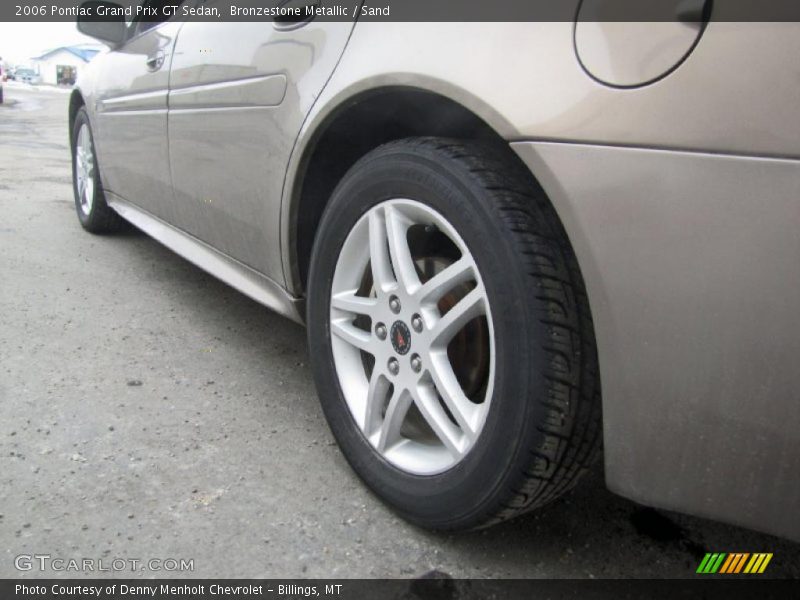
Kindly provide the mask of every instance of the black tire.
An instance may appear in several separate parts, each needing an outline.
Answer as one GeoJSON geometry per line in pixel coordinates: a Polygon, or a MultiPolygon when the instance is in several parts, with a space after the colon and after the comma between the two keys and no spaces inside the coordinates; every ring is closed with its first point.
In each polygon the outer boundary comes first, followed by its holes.
{"type": "Polygon", "coordinates": [[[368,154],[350,169],[334,192],[322,218],[312,254],[307,309],[309,347],[314,376],[326,418],[348,462],[374,492],[408,520],[430,529],[458,530],[484,527],[542,506],[572,488],[593,461],[601,443],[601,403],[594,332],[585,290],[575,256],[558,218],[537,182],[507,149],[441,138],[415,138],[389,143],[368,154]],[[381,458],[364,437],[347,408],[333,363],[329,324],[331,283],[339,252],[352,226],[371,207],[389,198],[410,198],[429,205],[452,223],[471,250],[483,278],[492,309],[495,330],[496,368],[494,395],[488,416],[477,443],[461,462],[438,476],[416,476],[403,472],[381,458]]]}
{"type": "Polygon", "coordinates": [[[91,233],[100,234],[116,233],[129,227],[128,223],[111,208],[107,204],[100,178],[96,152],[94,146],[94,140],[87,111],[82,106],[77,112],[75,119],[73,123],[71,144],[72,160],[72,180],[75,206],[78,218],[83,228],[91,233]],[[77,154],[76,149],[79,133],[82,127],[87,127],[89,132],[94,163],[94,176],[92,181],[94,196],[91,208],[87,214],[82,208],[78,187],[77,172],[77,154]]]}

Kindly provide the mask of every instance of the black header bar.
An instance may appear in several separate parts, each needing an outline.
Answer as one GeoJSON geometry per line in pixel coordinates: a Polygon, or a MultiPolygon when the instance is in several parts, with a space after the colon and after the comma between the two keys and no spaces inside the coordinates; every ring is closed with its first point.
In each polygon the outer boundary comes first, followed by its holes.
{"type": "Polygon", "coordinates": [[[577,18],[588,21],[623,21],[628,22],[663,21],[690,22],[709,17],[714,21],[743,22],[800,22],[800,1],[796,0],[261,0],[179,0],[99,2],[84,3],[79,0],[4,0],[0,5],[0,22],[24,22],[76,21],[79,17],[95,20],[99,19],[196,20],[210,22],[304,21],[313,19],[327,21],[406,22],[572,22],[577,18]]]}

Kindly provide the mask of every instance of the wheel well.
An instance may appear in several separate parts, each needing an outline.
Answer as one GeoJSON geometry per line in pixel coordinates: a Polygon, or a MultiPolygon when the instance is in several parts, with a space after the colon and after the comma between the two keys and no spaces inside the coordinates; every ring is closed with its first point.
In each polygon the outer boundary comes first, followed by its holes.
{"type": "Polygon", "coordinates": [[[74,90],[71,94],[69,104],[68,115],[69,121],[68,121],[70,140],[72,139],[73,127],[74,121],[77,113],[80,108],[85,105],[84,99],[78,90],[74,90]]]}
{"type": "Polygon", "coordinates": [[[487,123],[463,106],[445,97],[430,92],[407,88],[385,88],[373,91],[353,99],[333,113],[322,126],[306,150],[298,171],[293,196],[293,251],[292,280],[301,293],[305,293],[313,243],[323,211],[337,184],[353,164],[370,151],[385,143],[406,137],[427,136],[439,136],[483,141],[503,145],[512,157],[504,140],[487,123]]]}

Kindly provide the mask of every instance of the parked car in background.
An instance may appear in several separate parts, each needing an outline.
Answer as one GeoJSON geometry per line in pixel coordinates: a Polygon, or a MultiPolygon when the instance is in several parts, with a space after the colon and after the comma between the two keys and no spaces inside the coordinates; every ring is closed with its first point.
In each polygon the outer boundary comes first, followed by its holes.
{"type": "Polygon", "coordinates": [[[324,412],[347,461],[372,490],[404,517],[428,528],[461,529],[485,526],[543,506],[574,486],[602,447],[608,488],[645,504],[721,519],[800,540],[800,521],[792,516],[800,503],[800,318],[800,118],[800,23],[716,23],[712,10],[709,23],[364,23],[308,21],[297,23],[79,22],[80,30],[110,45],[80,75],[69,109],[75,203],[80,224],[91,233],[110,233],[130,222],[183,256],[266,306],[308,326],[309,355],[324,412]]]}
{"type": "Polygon", "coordinates": [[[37,72],[30,68],[21,67],[15,70],[15,80],[18,81],[30,84],[37,84],[40,82],[40,78],[37,72]]]}

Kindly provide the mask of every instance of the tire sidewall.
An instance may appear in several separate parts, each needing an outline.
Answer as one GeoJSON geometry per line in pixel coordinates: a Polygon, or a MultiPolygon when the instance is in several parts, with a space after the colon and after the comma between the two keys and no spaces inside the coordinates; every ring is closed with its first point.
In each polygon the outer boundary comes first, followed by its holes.
{"type": "Polygon", "coordinates": [[[531,460],[529,448],[535,447],[540,433],[527,425],[543,416],[538,403],[531,401],[531,390],[544,384],[538,378],[545,355],[528,341],[544,333],[525,298],[531,291],[516,259],[516,250],[494,203],[465,166],[451,159],[403,151],[401,147],[376,150],[353,167],[334,192],[322,220],[312,256],[312,265],[309,279],[308,332],[314,373],[324,412],[348,461],[367,484],[405,517],[423,526],[446,529],[472,527],[484,520],[486,514],[497,512],[499,499],[506,498],[531,460]],[[495,377],[492,403],[479,438],[465,458],[447,472],[431,476],[415,476],[399,470],[376,453],[358,427],[347,406],[333,362],[329,316],[332,279],[340,251],[351,229],[366,212],[385,200],[400,198],[415,200],[433,208],[456,228],[475,259],[489,298],[495,337],[495,377]]]}

